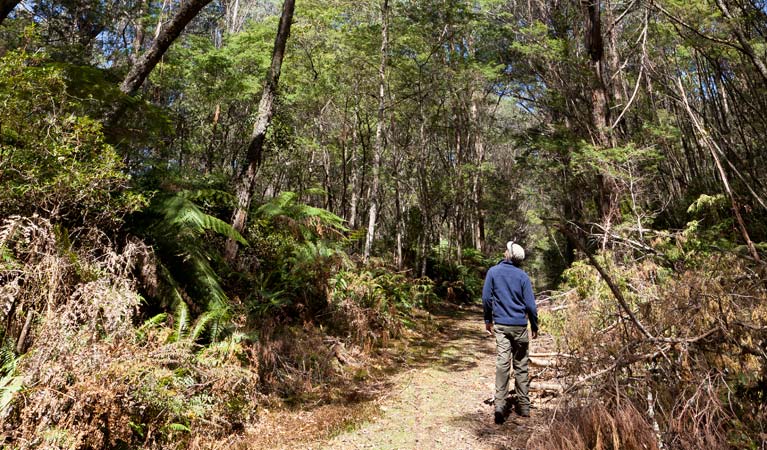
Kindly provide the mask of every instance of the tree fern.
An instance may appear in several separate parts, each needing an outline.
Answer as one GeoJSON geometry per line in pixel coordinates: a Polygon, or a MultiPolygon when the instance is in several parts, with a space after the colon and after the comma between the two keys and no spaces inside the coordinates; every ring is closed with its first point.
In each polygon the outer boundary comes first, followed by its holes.
{"type": "Polygon", "coordinates": [[[153,222],[148,228],[160,261],[160,271],[165,284],[164,294],[175,314],[176,320],[173,340],[183,340],[188,333],[193,310],[210,313],[198,318],[191,332],[195,339],[200,337],[207,329],[212,340],[218,339],[227,325],[230,317],[228,297],[220,283],[220,278],[213,265],[215,261],[221,261],[220,256],[204,237],[208,232],[234,239],[247,246],[247,242],[231,225],[201,210],[192,199],[199,201],[204,198],[207,203],[224,200],[229,201],[228,194],[213,190],[201,191],[184,191],[170,195],[162,195],[155,198],[147,213],[148,218],[153,222]],[[196,308],[190,308],[186,300],[192,300],[196,308]]]}

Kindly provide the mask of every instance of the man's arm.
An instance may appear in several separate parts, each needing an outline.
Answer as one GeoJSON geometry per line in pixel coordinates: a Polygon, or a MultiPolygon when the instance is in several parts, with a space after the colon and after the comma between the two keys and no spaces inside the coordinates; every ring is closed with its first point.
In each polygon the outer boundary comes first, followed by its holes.
{"type": "Polygon", "coordinates": [[[483,310],[484,314],[484,320],[486,325],[486,329],[491,335],[492,319],[492,315],[493,311],[492,306],[493,298],[492,300],[493,284],[492,275],[491,271],[488,271],[485,280],[482,293],[483,310]]]}
{"type": "Polygon", "coordinates": [[[537,338],[538,328],[538,322],[537,309],[533,292],[529,277],[524,284],[523,290],[524,296],[524,300],[529,321],[530,321],[533,338],[537,338]]]}

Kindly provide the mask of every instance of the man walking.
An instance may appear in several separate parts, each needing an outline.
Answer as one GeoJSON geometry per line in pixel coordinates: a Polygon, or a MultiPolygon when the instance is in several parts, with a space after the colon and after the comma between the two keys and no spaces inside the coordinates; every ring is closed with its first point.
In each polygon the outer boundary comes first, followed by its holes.
{"type": "Polygon", "coordinates": [[[527,418],[530,414],[528,367],[528,353],[529,341],[527,325],[529,319],[533,339],[537,338],[538,333],[537,310],[530,280],[527,274],[518,267],[525,256],[524,248],[510,241],[506,245],[504,260],[489,269],[485,281],[482,295],[485,325],[488,333],[495,336],[497,353],[495,387],[495,424],[501,424],[505,421],[506,399],[509,389],[510,359],[513,363],[517,403],[516,413],[527,418]]]}

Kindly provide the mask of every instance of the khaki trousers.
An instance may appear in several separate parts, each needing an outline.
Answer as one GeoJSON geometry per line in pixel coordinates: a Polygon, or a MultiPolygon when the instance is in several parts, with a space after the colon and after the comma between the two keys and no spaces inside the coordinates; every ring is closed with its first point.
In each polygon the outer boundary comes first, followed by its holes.
{"type": "Polygon", "coordinates": [[[506,400],[509,390],[510,366],[513,364],[517,403],[520,411],[530,411],[528,368],[528,358],[529,338],[527,326],[512,326],[496,324],[493,328],[495,336],[497,353],[496,366],[495,397],[494,404],[496,412],[503,412],[506,407],[506,400]]]}

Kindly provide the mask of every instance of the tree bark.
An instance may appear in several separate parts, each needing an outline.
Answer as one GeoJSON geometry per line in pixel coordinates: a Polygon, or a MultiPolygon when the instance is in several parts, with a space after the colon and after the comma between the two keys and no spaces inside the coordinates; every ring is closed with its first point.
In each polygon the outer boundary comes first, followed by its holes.
{"type": "Polygon", "coordinates": [[[378,112],[372,172],[372,181],[370,193],[370,201],[368,227],[365,244],[363,259],[367,262],[370,256],[374,238],[377,218],[379,198],[378,200],[378,194],[380,179],[380,169],[382,156],[385,145],[384,126],[386,73],[388,45],[388,13],[389,5],[388,0],[383,0],[381,6],[382,33],[381,56],[379,71],[378,112]]]}
{"type": "MultiPolygon", "coordinates": [[[[609,114],[608,93],[603,72],[604,44],[601,23],[601,0],[581,0],[584,14],[585,33],[585,46],[590,58],[589,64],[592,72],[591,101],[592,105],[591,114],[592,138],[596,147],[601,148],[609,147],[612,143],[608,134],[609,114]]],[[[600,188],[598,209],[602,220],[609,225],[618,213],[617,185],[614,179],[609,174],[600,173],[598,177],[600,188]]]]}
{"type": "MultiPolygon", "coordinates": [[[[287,41],[290,31],[295,4],[295,0],[285,0],[283,6],[273,51],[271,65],[267,74],[265,83],[258,109],[258,115],[247,151],[247,165],[241,173],[236,186],[237,205],[232,218],[232,225],[238,232],[243,233],[245,228],[247,217],[255,187],[256,175],[263,159],[263,150],[266,133],[273,115],[275,98],[287,41]]],[[[235,260],[238,251],[237,242],[230,238],[226,243],[225,256],[226,260],[231,263],[235,260]]]]}
{"type": "Polygon", "coordinates": [[[0,25],[20,2],[20,0],[0,0],[0,25]]]}

